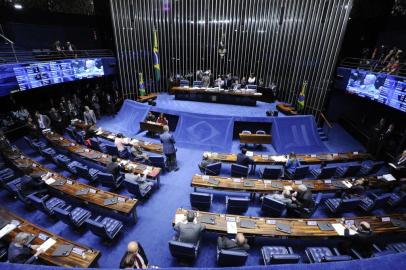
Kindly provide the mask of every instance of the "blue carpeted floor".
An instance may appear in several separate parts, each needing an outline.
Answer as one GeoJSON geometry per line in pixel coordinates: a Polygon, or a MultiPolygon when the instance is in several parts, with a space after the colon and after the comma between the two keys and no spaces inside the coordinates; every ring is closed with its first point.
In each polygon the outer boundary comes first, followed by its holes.
{"type": "MultiPolygon", "coordinates": [[[[64,237],[92,247],[102,251],[102,255],[99,261],[99,266],[109,268],[117,267],[129,241],[136,240],[142,244],[151,263],[161,267],[172,267],[179,266],[178,262],[170,256],[167,242],[173,237],[174,233],[171,223],[177,208],[181,207],[190,208],[189,195],[192,190],[190,183],[192,175],[199,172],[197,166],[205,149],[187,148],[178,144],[178,162],[181,169],[177,172],[167,173],[161,176],[161,188],[155,191],[149,199],[138,207],[139,222],[135,225],[127,223],[123,232],[113,243],[108,244],[104,243],[90,232],[76,232],[60,221],[54,220],[37,210],[30,211],[25,208],[22,203],[9,197],[5,191],[1,192],[0,203],[11,210],[18,213],[28,220],[64,237]]],[[[291,244],[299,253],[303,253],[303,248],[307,245],[325,245],[325,241],[316,242],[307,240],[293,241],[265,238],[260,238],[253,244],[246,266],[255,266],[261,264],[260,248],[264,245],[274,243],[291,244]]],[[[330,151],[335,152],[359,150],[363,148],[338,126],[334,126],[330,133],[331,139],[326,145],[330,151]],[[336,131],[338,135],[334,135],[336,131]]],[[[198,258],[194,264],[195,267],[216,267],[216,235],[212,233],[206,233],[203,238],[198,258]]],[[[205,113],[216,114],[231,113],[237,115],[242,113],[239,106],[212,104],[205,104],[205,113]],[[223,111],[227,107],[227,112],[223,111]]],[[[15,143],[25,152],[50,168],[69,176],[67,172],[58,170],[53,164],[47,163],[44,159],[33,152],[21,138],[15,143]]],[[[214,200],[211,211],[225,213],[225,192],[215,192],[214,200]]],[[[99,121],[103,128],[113,130],[115,118],[107,117],[99,121]]],[[[249,208],[247,215],[257,216],[261,215],[258,201],[249,208]]],[[[178,108],[182,107],[186,101],[173,101],[168,98],[163,103],[178,103],[178,108]]],[[[231,148],[234,152],[238,151],[239,141],[233,141],[231,148]]],[[[315,215],[321,217],[327,216],[326,210],[322,208],[315,215]]],[[[270,145],[261,151],[274,153],[274,149],[270,145]]],[[[224,165],[223,174],[228,174],[229,165],[224,165]]],[[[143,132],[138,136],[153,141],[151,138],[145,138],[143,132]]],[[[237,196],[247,196],[247,194],[231,194],[237,196]]],[[[203,103],[193,103],[199,108],[203,103]]],[[[159,97],[158,107],[163,106],[159,97]]],[[[349,213],[349,215],[359,215],[362,213],[349,213]]],[[[127,194],[124,189],[118,193],[127,194]]],[[[87,182],[84,178],[78,180],[87,182]]],[[[246,109],[243,111],[248,111],[253,108],[246,109]]],[[[376,212],[378,215],[382,210],[376,212]]]]}

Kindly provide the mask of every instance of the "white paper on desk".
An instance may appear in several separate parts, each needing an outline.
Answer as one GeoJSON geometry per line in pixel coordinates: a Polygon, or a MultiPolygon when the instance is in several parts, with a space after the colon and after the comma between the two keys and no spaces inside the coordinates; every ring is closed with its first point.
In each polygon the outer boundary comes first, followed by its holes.
{"type": "Polygon", "coordinates": [[[43,251],[45,252],[56,243],[56,240],[52,238],[50,238],[47,240],[39,247],[38,247],[37,251],[38,249],[43,251]]]}
{"type": "Polygon", "coordinates": [[[53,184],[56,180],[53,178],[51,177],[47,179],[46,178],[45,182],[48,186],[49,185],[53,184]]]}
{"type": "Polygon", "coordinates": [[[286,162],[287,160],[288,159],[283,156],[271,156],[271,160],[272,159],[277,162],[286,162]]]}
{"type": "Polygon", "coordinates": [[[0,239],[2,238],[7,234],[16,228],[18,226],[15,224],[7,224],[7,225],[3,227],[0,231],[0,239]]]}
{"type": "Polygon", "coordinates": [[[115,137],[114,135],[108,135],[107,138],[112,139],[116,138],[115,137]]]}
{"type": "Polygon", "coordinates": [[[180,223],[186,223],[185,215],[183,214],[176,214],[175,217],[175,224],[180,223]]]}
{"type": "Polygon", "coordinates": [[[240,183],[242,180],[238,178],[233,178],[233,180],[232,178],[233,182],[238,183],[240,183]]]}
{"type": "Polygon", "coordinates": [[[352,184],[350,182],[346,181],[342,181],[342,182],[347,188],[351,188],[352,186],[352,184]]]}
{"type": "Polygon", "coordinates": [[[313,154],[309,156],[313,157],[311,158],[316,158],[318,156],[314,154],[313,154]]]}
{"type": "Polygon", "coordinates": [[[95,133],[98,135],[100,135],[104,132],[100,130],[95,133]]]}
{"type": "Polygon", "coordinates": [[[203,180],[208,181],[209,180],[209,176],[207,175],[203,175],[202,178],[203,180]]]}
{"type": "Polygon", "coordinates": [[[263,160],[264,159],[268,159],[268,155],[262,155],[263,160]]]}
{"type": "MultiPolygon", "coordinates": [[[[332,224],[333,227],[334,228],[338,235],[343,236],[344,236],[345,227],[341,224],[339,223],[336,223],[332,224]]],[[[354,235],[358,233],[355,230],[351,229],[349,229],[349,235],[354,235]]]]}
{"type": "Polygon", "coordinates": [[[246,156],[251,157],[253,157],[254,153],[251,151],[247,151],[246,154],[246,156]]]}
{"type": "Polygon", "coordinates": [[[227,233],[230,234],[237,234],[237,223],[235,222],[227,222],[227,233]]]}
{"type": "Polygon", "coordinates": [[[394,176],[391,174],[385,174],[384,176],[383,174],[383,179],[386,181],[396,181],[396,177],[395,179],[394,176]]]}
{"type": "Polygon", "coordinates": [[[397,168],[396,165],[395,165],[392,163],[388,163],[388,165],[396,169],[397,168]]]}
{"type": "Polygon", "coordinates": [[[269,185],[273,184],[272,183],[272,180],[264,180],[264,184],[269,185]]]}
{"type": "Polygon", "coordinates": [[[138,144],[139,141],[135,139],[133,139],[132,141],[131,139],[131,144],[138,144]]]}

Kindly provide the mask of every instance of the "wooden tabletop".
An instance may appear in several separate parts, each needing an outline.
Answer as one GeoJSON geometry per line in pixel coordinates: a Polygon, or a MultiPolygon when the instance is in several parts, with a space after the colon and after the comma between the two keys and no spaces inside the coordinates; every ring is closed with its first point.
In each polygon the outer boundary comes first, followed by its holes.
{"type": "Polygon", "coordinates": [[[150,94],[143,96],[139,96],[137,97],[137,101],[142,103],[146,102],[150,100],[153,100],[157,98],[157,93],[150,93],[150,94]]]}
{"type": "Polygon", "coordinates": [[[269,134],[251,134],[239,133],[240,143],[260,144],[271,144],[271,140],[272,136],[269,134]]]}
{"type": "MultiPolygon", "coordinates": [[[[315,192],[326,192],[349,189],[343,185],[333,185],[336,183],[346,181],[352,184],[353,180],[350,178],[345,179],[323,180],[283,180],[279,179],[275,180],[267,180],[247,178],[235,178],[216,176],[211,176],[195,174],[192,179],[191,186],[193,187],[233,191],[240,191],[256,193],[270,193],[276,191],[282,191],[284,186],[290,186],[293,188],[301,184],[305,184],[310,189],[315,192]],[[213,183],[216,181],[218,181],[218,184],[213,183]],[[211,184],[211,180],[215,180],[211,184]]],[[[387,182],[383,180],[379,180],[377,176],[371,176],[362,178],[368,181],[368,185],[372,187],[379,187],[391,184],[394,182],[387,182]]]]}
{"type": "Polygon", "coordinates": [[[164,125],[159,123],[148,121],[144,121],[139,123],[140,125],[140,129],[143,130],[144,130],[157,133],[163,133],[163,131],[164,125]]]}
{"type": "Polygon", "coordinates": [[[229,90],[223,90],[219,91],[214,88],[200,88],[182,87],[178,86],[176,87],[172,87],[171,92],[172,94],[183,93],[191,93],[212,94],[217,94],[235,96],[251,97],[258,98],[262,96],[262,93],[255,92],[255,93],[248,91],[250,92],[243,92],[244,89],[235,91],[229,90]]]}
{"type": "Polygon", "coordinates": [[[62,180],[66,182],[62,185],[46,185],[51,189],[60,192],[86,204],[90,203],[96,206],[104,209],[111,210],[124,215],[129,216],[133,214],[138,202],[136,199],[110,192],[99,189],[71,179],[57,173],[43,166],[39,163],[25,155],[16,149],[14,152],[5,152],[4,155],[18,168],[27,174],[33,174],[40,175],[48,173],[53,174],[52,178],[56,180],[62,180]],[[104,201],[113,198],[120,198],[119,202],[105,206],[104,201]],[[83,195],[76,195],[77,191],[88,189],[93,191],[83,195]]]}
{"type": "MultiPolygon", "coordinates": [[[[39,255],[39,259],[49,264],[64,267],[70,267],[87,268],[96,263],[100,255],[99,251],[63,238],[46,230],[35,225],[0,206],[0,218],[7,220],[16,220],[20,222],[20,225],[15,229],[3,237],[7,242],[11,242],[19,232],[24,232],[43,237],[44,236],[55,239],[56,243],[44,253],[39,255]],[[52,254],[60,245],[73,245],[75,250],[70,253],[69,256],[52,256],[52,254]]],[[[46,241],[38,237],[37,237],[29,244],[36,245],[40,245],[46,241]]],[[[31,252],[35,254],[35,251],[31,252]]]]}
{"type": "MultiPolygon", "coordinates": [[[[76,143],[56,133],[51,131],[52,132],[44,132],[45,139],[46,137],[50,143],[56,146],[64,149],[70,152],[88,160],[101,164],[105,166],[111,162],[112,158],[111,156],[92,149],[90,149],[82,145],[76,143]]],[[[148,170],[147,177],[153,179],[158,178],[161,171],[161,168],[149,166],[139,163],[127,160],[117,159],[124,166],[122,166],[125,171],[129,173],[140,174],[144,174],[144,171],[148,170]]]]}
{"type": "MultiPolygon", "coordinates": [[[[206,226],[206,231],[215,232],[222,234],[227,234],[227,223],[226,218],[236,219],[237,223],[237,232],[243,233],[249,236],[292,237],[340,237],[335,230],[331,231],[323,231],[319,229],[316,222],[320,222],[339,223],[345,221],[352,221],[356,222],[366,221],[370,223],[372,229],[375,234],[406,233],[406,228],[397,227],[392,224],[390,220],[393,219],[400,219],[406,222],[406,214],[394,214],[382,216],[368,216],[348,218],[301,219],[289,218],[279,218],[257,217],[253,217],[234,215],[196,211],[195,210],[198,222],[204,216],[214,217],[215,221],[215,224],[210,224],[202,223],[206,226]],[[244,228],[240,227],[240,220],[249,220],[256,223],[256,228],[244,228]],[[291,233],[289,234],[276,229],[278,223],[289,224],[291,228],[291,233]]],[[[183,218],[189,210],[178,208],[172,223],[174,225],[178,214],[178,218],[183,218]]]]}
{"type": "Polygon", "coordinates": [[[278,103],[276,107],[278,110],[279,111],[285,114],[290,115],[297,115],[298,113],[295,108],[287,104],[283,103],[278,103]]]}
{"type": "MultiPolygon", "coordinates": [[[[323,162],[329,163],[340,162],[360,161],[373,158],[367,153],[350,152],[346,153],[338,153],[310,155],[302,154],[297,154],[296,156],[302,164],[315,164],[323,162]]],[[[288,159],[288,155],[283,155],[253,154],[252,158],[255,164],[279,164],[284,165],[288,159]]],[[[235,163],[237,159],[237,154],[233,153],[224,153],[208,152],[204,152],[209,155],[209,159],[229,163],[235,163]]]]}
{"type": "MultiPolygon", "coordinates": [[[[142,148],[143,150],[159,154],[163,154],[163,148],[162,144],[158,143],[152,143],[137,139],[134,138],[134,139],[127,137],[125,139],[128,143],[125,145],[132,146],[138,146],[142,148]]],[[[73,125],[77,128],[84,130],[89,129],[94,131],[97,136],[101,137],[110,141],[114,141],[116,137],[117,134],[114,133],[109,131],[98,128],[95,126],[86,125],[83,121],[79,120],[77,120],[72,122],[73,125]]]]}

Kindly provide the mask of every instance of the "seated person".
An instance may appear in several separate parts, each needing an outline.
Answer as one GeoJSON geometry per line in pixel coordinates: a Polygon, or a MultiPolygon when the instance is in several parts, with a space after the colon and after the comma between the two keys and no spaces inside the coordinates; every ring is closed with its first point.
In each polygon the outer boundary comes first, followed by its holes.
{"type": "Polygon", "coordinates": [[[217,243],[218,249],[222,250],[222,249],[226,250],[239,251],[247,251],[251,248],[250,247],[247,243],[247,239],[245,237],[242,233],[237,233],[235,237],[235,239],[231,239],[231,240],[225,236],[218,237],[217,243]]]}
{"type": "Polygon", "coordinates": [[[203,156],[203,158],[200,164],[198,165],[201,172],[204,173],[207,166],[216,162],[217,161],[215,161],[211,159],[209,159],[209,155],[206,153],[204,153],[203,156]]]}
{"type": "Polygon", "coordinates": [[[289,186],[284,186],[283,190],[281,194],[277,193],[265,195],[265,197],[282,202],[283,203],[290,205],[292,202],[292,193],[291,195],[292,188],[289,186]]]}
{"type": "Polygon", "coordinates": [[[237,155],[237,159],[236,163],[240,165],[247,166],[247,167],[254,162],[253,161],[253,160],[245,154],[247,153],[247,148],[242,148],[240,153],[237,155]]]}
{"type": "Polygon", "coordinates": [[[174,229],[178,234],[176,238],[176,241],[187,243],[196,244],[199,240],[201,235],[205,228],[205,226],[199,223],[194,223],[194,221],[195,217],[194,212],[188,211],[186,217],[187,223],[183,223],[181,222],[177,223],[174,227],[174,229]]]}
{"type": "Polygon", "coordinates": [[[121,166],[117,161],[117,157],[113,155],[112,160],[109,164],[107,164],[106,168],[106,172],[112,174],[115,178],[116,180],[121,174],[121,166]]]}
{"type": "Polygon", "coordinates": [[[141,147],[136,145],[133,145],[131,148],[131,153],[134,157],[136,161],[145,162],[149,161],[148,160],[148,155],[144,154],[141,147]]]}
{"type": "Polygon", "coordinates": [[[94,137],[96,135],[94,131],[90,129],[86,129],[84,137],[84,145],[90,148],[92,148],[92,144],[90,139],[94,137]]]}
{"type": "Polygon", "coordinates": [[[156,121],[156,117],[155,116],[152,112],[148,112],[147,117],[146,115],[145,121],[154,122],[156,121]]]}
{"type": "Polygon", "coordinates": [[[301,166],[300,162],[297,158],[295,153],[293,152],[292,151],[289,155],[288,159],[285,165],[285,169],[294,169],[300,166],[301,166]]]}
{"type": "Polygon", "coordinates": [[[10,244],[8,250],[8,261],[11,263],[30,264],[34,262],[43,251],[39,249],[39,245],[31,245],[27,243],[31,235],[27,233],[23,232],[19,232],[14,238],[10,244]],[[36,252],[33,256],[31,253],[31,249],[36,250],[36,252]]]}
{"type": "Polygon", "coordinates": [[[363,195],[368,188],[368,180],[363,178],[359,178],[352,182],[352,187],[346,190],[336,192],[337,197],[346,198],[359,197],[363,195]]]}
{"type": "Polygon", "coordinates": [[[292,203],[288,206],[292,208],[298,209],[302,209],[306,208],[310,209],[314,207],[314,203],[311,190],[307,188],[305,184],[301,184],[297,187],[297,191],[295,191],[292,195],[292,203]]]}
{"type": "Polygon", "coordinates": [[[125,145],[127,142],[123,135],[124,134],[118,133],[115,138],[114,143],[117,148],[117,149],[120,154],[126,151],[127,151],[125,145]]]}
{"type": "Polygon", "coordinates": [[[164,125],[168,125],[168,120],[165,118],[163,113],[161,113],[156,121],[156,123],[166,126],[164,125]]]}
{"type": "Polygon", "coordinates": [[[151,182],[147,180],[147,175],[146,173],[141,176],[140,174],[126,173],[125,176],[126,181],[137,182],[142,190],[146,188],[146,186],[151,186],[151,188],[154,184],[151,182]]]}
{"type": "Polygon", "coordinates": [[[125,253],[120,262],[120,269],[146,269],[151,266],[148,265],[148,260],[145,253],[143,248],[139,243],[135,241],[132,241],[128,244],[126,253],[125,253]]]}
{"type": "Polygon", "coordinates": [[[366,257],[370,257],[373,251],[373,246],[374,234],[369,223],[365,221],[361,221],[358,225],[354,224],[355,225],[345,225],[344,236],[348,238],[348,241],[345,241],[340,248],[347,254],[349,254],[351,248],[353,248],[364,256],[366,257]],[[350,228],[358,233],[354,235],[350,235],[350,228]]]}
{"type": "Polygon", "coordinates": [[[42,178],[38,177],[22,177],[22,181],[20,183],[20,191],[23,196],[27,196],[33,193],[44,193],[48,190],[46,185],[44,181],[49,178],[52,177],[52,174],[48,174],[42,178]]]}
{"type": "Polygon", "coordinates": [[[401,155],[400,155],[395,159],[394,164],[397,168],[405,168],[406,166],[406,150],[404,150],[401,155]]]}

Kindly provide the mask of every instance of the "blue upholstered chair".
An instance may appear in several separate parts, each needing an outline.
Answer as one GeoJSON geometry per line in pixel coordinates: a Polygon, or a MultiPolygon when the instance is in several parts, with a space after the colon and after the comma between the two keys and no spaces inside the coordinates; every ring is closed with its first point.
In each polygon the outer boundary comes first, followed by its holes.
{"type": "Polygon", "coordinates": [[[24,136],[24,140],[35,150],[38,151],[42,149],[46,148],[47,144],[46,143],[39,140],[34,140],[26,136],[24,136]]]}
{"type": "Polygon", "coordinates": [[[361,168],[361,165],[357,164],[353,165],[351,165],[342,167],[338,167],[337,170],[337,177],[343,178],[347,177],[356,176],[359,172],[361,168]]]}
{"type": "Polygon", "coordinates": [[[53,162],[53,157],[57,155],[56,151],[53,148],[49,147],[44,149],[39,150],[40,154],[47,160],[51,162],[53,162]]]}
{"type": "Polygon", "coordinates": [[[318,193],[313,195],[313,199],[314,203],[312,208],[295,208],[289,209],[289,214],[293,214],[291,215],[296,216],[303,218],[310,218],[314,213],[321,202],[323,194],[324,193],[319,192],[318,193]]]}
{"type": "Polygon", "coordinates": [[[312,169],[311,172],[314,177],[318,179],[326,179],[331,178],[336,174],[337,168],[338,167],[325,167],[321,169],[312,169]]]}
{"type": "Polygon", "coordinates": [[[112,240],[116,237],[123,227],[123,223],[121,221],[108,217],[104,217],[98,216],[97,218],[93,220],[94,219],[89,218],[85,221],[86,225],[90,230],[92,233],[104,239],[112,240]]]}
{"type": "Polygon", "coordinates": [[[120,186],[124,180],[124,176],[122,175],[116,178],[112,174],[108,173],[98,172],[97,176],[97,180],[101,183],[101,185],[112,189],[116,189],[120,187],[120,186]]]}
{"type": "Polygon", "coordinates": [[[283,216],[286,212],[287,208],[286,204],[277,200],[275,200],[267,196],[264,196],[262,202],[261,206],[261,210],[266,214],[264,215],[278,217],[283,216]]]}
{"type": "Polygon", "coordinates": [[[213,195],[212,194],[196,192],[192,192],[190,195],[190,203],[192,207],[192,208],[200,210],[208,210],[210,209],[213,197],[213,195]]]}
{"type": "Polygon", "coordinates": [[[282,174],[283,170],[283,166],[279,165],[272,165],[274,166],[269,166],[264,168],[264,169],[259,171],[260,175],[262,179],[278,179],[282,174]]]}
{"type": "Polygon", "coordinates": [[[151,193],[152,191],[153,183],[146,181],[141,183],[134,180],[128,179],[126,179],[123,181],[124,185],[128,191],[129,192],[135,196],[136,198],[141,199],[148,197],[151,193]]]}
{"type": "MultiPolygon", "coordinates": [[[[16,195],[15,194],[17,193],[17,189],[21,189],[21,183],[23,179],[21,178],[23,177],[18,177],[14,179],[13,179],[7,183],[4,184],[4,188],[12,194],[16,195]]],[[[29,177],[30,179],[30,176],[22,176],[25,177],[29,177]]]]}
{"type": "Polygon", "coordinates": [[[386,248],[389,250],[392,250],[400,253],[402,252],[406,252],[406,242],[400,242],[396,243],[392,243],[388,244],[386,248]]]}
{"type": "Polygon", "coordinates": [[[68,164],[71,162],[70,158],[62,154],[57,154],[59,155],[52,156],[52,159],[55,165],[56,164],[59,168],[63,168],[66,169],[68,164]]]}
{"type": "Polygon", "coordinates": [[[388,205],[392,207],[396,207],[398,206],[406,203],[406,192],[400,192],[396,193],[392,193],[388,201],[387,202],[388,205]]]}
{"type": "Polygon", "coordinates": [[[361,197],[357,197],[355,198],[344,199],[338,198],[332,198],[325,200],[325,204],[332,213],[345,212],[356,210],[362,199],[361,197]]]}
{"type": "Polygon", "coordinates": [[[193,87],[202,87],[203,85],[202,81],[195,80],[197,81],[193,81],[193,87]]]}
{"type": "Polygon", "coordinates": [[[359,173],[361,175],[371,175],[375,174],[384,166],[385,162],[375,162],[371,165],[363,165],[359,173]]]}
{"type": "Polygon", "coordinates": [[[63,222],[68,225],[72,226],[76,228],[80,228],[85,222],[87,219],[91,217],[91,213],[89,210],[79,207],[72,209],[71,210],[72,206],[68,206],[66,207],[55,207],[54,210],[54,215],[63,222]]]}
{"type": "Polygon", "coordinates": [[[298,167],[285,170],[285,178],[292,179],[304,179],[309,173],[309,166],[298,166],[298,167]]]}
{"type": "Polygon", "coordinates": [[[164,169],[165,169],[166,165],[165,163],[165,159],[164,156],[149,156],[149,159],[148,157],[151,166],[158,167],[164,169]]]}
{"type": "Polygon", "coordinates": [[[191,83],[187,80],[180,80],[180,86],[182,87],[191,85],[189,84],[191,83]]]}
{"type": "Polygon", "coordinates": [[[106,146],[106,145],[100,142],[99,141],[97,138],[90,138],[91,145],[94,150],[104,153],[107,153],[106,146]]]}
{"type": "Polygon", "coordinates": [[[199,241],[195,244],[190,243],[186,243],[174,240],[172,240],[168,242],[171,255],[176,258],[181,259],[196,260],[200,245],[200,241],[199,241]]]}
{"type": "Polygon", "coordinates": [[[300,261],[301,257],[300,255],[294,253],[293,249],[291,247],[279,246],[263,246],[261,249],[262,256],[264,264],[264,265],[277,264],[292,264],[297,263],[300,261]]]}
{"type": "Polygon", "coordinates": [[[217,249],[217,264],[220,266],[241,266],[245,265],[247,259],[249,254],[245,251],[233,250],[217,249]]]}
{"type": "Polygon", "coordinates": [[[206,175],[214,175],[212,176],[218,175],[220,174],[222,166],[222,164],[221,162],[218,162],[207,165],[203,170],[202,173],[204,173],[206,175]]]}
{"type": "Polygon", "coordinates": [[[76,172],[77,170],[77,175],[90,181],[91,182],[97,182],[98,180],[98,175],[100,172],[99,170],[92,168],[88,168],[87,166],[83,165],[77,165],[79,166],[75,166],[76,172]]]}
{"type": "Polygon", "coordinates": [[[106,151],[109,155],[115,156],[119,156],[119,153],[117,147],[115,145],[111,145],[107,144],[105,145],[106,151]]]}
{"type": "Polygon", "coordinates": [[[306,254],[310,263],[334,262],[341,261],[348,261],[352,259],[352,257],[347,255],[341,255],[338,250],[334,247],[334,254],[333,252],[330,248],[326,247],[307,247],[305,251],[306,254]]]}
{"type": "Polygon", "coordinates": [[[248,176],[249,168],[250,167],[237,164],[231,164],[231,176],[236,177],[243,177],[247,178],[248,176]]]}
{"type": "Polygon", "coordinates": [[[31,194],[27,196],[27,198],[30,203],[47,214],[52,215],[54,214],[54,208],[57,207],[62,207],[65,205],[65,201],[62,200],[56,197],[51,197],[48,194],[39,196],[38,194],[31,194]]]}
{"type": "MultiPolygon", "coordinates": [[[[78,174],[77,167],[80,167],[85,166],[83,164],[77,161],[72,161],[68,163],[65,168],[70,172],[73,174],[77,175],[78,174]]],[[[62,163],[60,164],[64,164],[66,163],[62,163]]]]}
{"type": "Polygon", "coordinates": [[[238,214],[245,213],[248,209],[248,208],[250,200],[248,197],[234,197],[226,196],[226,206],[227,212],[232,213],[240,213],[238,214]]]}
{"type": "Polygon", "coordinates": [[[380,195],[376,195],[376,194],[371,192],[366,195],[362,200],[359,205],[362,210],[366,212],[369,212],[376,208],[380,208],[384,206],[388,201],[391,197],[392,193],[385,193],[380,195]]]}
{"type": "Polygon", "coordinates": [[[2,185],[4,185],[9,182],[15,178],[15,174],[14,170],[13,170],[9,168],[5,168],[0,171],[0,181],[2,185]]]}

